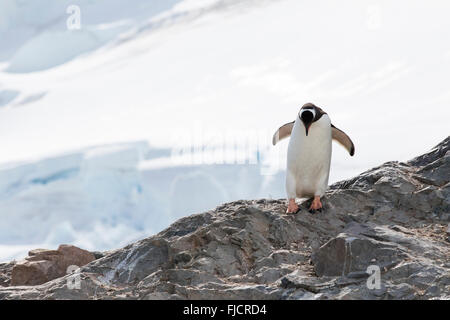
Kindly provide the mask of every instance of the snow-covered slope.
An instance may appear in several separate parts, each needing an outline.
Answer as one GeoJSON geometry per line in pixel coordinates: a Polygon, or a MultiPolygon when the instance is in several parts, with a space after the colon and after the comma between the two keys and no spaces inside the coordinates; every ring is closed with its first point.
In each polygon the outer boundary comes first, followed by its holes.
{"type": "Polygon", "coordinates": [[[115,40],[124,32],[137,29],[159,14],[171,8],[178,1],[174,0],[136,0],[126,3],[122,0],[80,0],[75,2],[70,0],[61,0],[57,1],[49,0],[29,1],[3,0],[0,5],[0,60],[8,60],[9,64],[6,70],[10,72],[18,72],[22,73],[43,70],[65,63],[82,54],[98,48],[110,41],[115,40]],[[70,8],[74,5],[79,6],[81,29],[68,29],[67,24],[71,22],[70,18],[75,12],[70,8]]]}
{"type": "Polygon", "coordinates": [[[207,209],[223,201],[251,197],[284,196],[282,178],[287,142],[270,147],[270,136],[279,125],[293,120],[301,104],[311,101],[323,107],[329,114],[334,124],[348,133],[356,143],[356,156],[352,159],[337,145],[333,150],[331,181],[348,177],[382,162],[394,159],[405,160],[447,137],[450,99],[450,45],[445,41],[450,25],[446,15],[450,6],[447,1],[437,0],[430,4],[419,1],[376,2],[372,1],[324,1],[316,3],[293,0],[125,0],[31,1],[5,0],[0,2],[0,161],[2,165],[0,184],[0,259],[12,257],[16,248],[36,247],[36,243],[72,242],[91,248],[117,247],[122,243],[166,226],[175,217],[207,209]],[[218,161],[209,161],[207,151],[198,159],[181,158],[174,162],[173,151],[206,146],[218,161]],[[67,30],[68,6],[79,5],[81,16],[81,29],[67,30]],[[229,150],[239,150],[255,161],[243,166],[229,150]],[[145,141],[136,145],[128,141],[145,141]]]}

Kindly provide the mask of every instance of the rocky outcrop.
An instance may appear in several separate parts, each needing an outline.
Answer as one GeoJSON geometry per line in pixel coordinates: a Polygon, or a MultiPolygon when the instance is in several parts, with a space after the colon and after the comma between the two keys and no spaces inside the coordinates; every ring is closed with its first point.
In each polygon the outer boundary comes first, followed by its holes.
{"type": "Polygon", "coordinates": [[[57,250],[38,249],[29,251],[29,256],[22,261],[13,264],[10,273],[10,286],[37,285],[42,284],[54,279],[59,278],[73,271],[79,267],[83,266],[95,260],[94,254],[88,251],[69,245],[60,245],[57,250]],[[71,266],[73,270],[69,269],[71,266]]]}
{"type": "Polygon", "coordinates": [[[325,211],[311,215],[306,209],[310,201],[302,203],[302,211],[295,215],[286,215],[286,200],[270,200],[238,201],[222,205],[211,211],[182,218],[158,234],[111,252],[81,268],[80,274],[67,275],[43,284],[29,287],[15,286],[0,288],[0,298],[7,299],[290,299],[450,299],[450,241],[449,237],[450,201],[450,136],[428,153],[407,162],[389,162],[365,172],[354,178],[331,185],[324,199],[325,211]],[[82,284],[77,289],[69,284],[77,276],[82,284]]]}
{"type": "Polygon", "coordinates": [[[15,264],[15,262],[12,262],[8,263],[0,263],[0,287],[6,287],[10,285],[11,281],[11,276],[12,270],[15,264]]]}

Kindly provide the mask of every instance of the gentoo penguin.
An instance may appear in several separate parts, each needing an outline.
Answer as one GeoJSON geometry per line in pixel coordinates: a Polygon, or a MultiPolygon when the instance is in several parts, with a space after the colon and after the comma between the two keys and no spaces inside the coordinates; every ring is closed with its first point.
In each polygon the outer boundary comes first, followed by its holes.
{"type": "Polygon", "coordinates": [[[309,197],[314,198],[309,210],[312,214],[317,210],[322,212],[322,204],[319,198],[324,195],[328,185],[332,148],[332,140],[335,140],[345,147],[351,156],[354,156],[355,148],[353,143],[346,133],[337,128],[332,124],[328,115],[322,109],[311,103],[306,103],[300,110],[295,120],[280,127],[275,133],[273,137],[273,145],[285,138],[291,136],[288,147],[286,178],[286,188],[288,200],[288,204],[287,213],[296,213],[301,210],[295,201],[296,197],[301,198],[309,197]]]}

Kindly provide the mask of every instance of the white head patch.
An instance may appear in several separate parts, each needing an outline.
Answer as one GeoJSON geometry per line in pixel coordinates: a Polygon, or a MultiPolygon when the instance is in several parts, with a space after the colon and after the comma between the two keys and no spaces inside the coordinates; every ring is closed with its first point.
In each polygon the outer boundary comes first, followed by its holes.
{"type": "Polygon", "coordinates": [[[299,114],[300,119],[301,118],[303,113],[307,111],[312,113],[313,115],[313,119],[315,119],[316,113],[314,109],[302,109],[299,114]]]}

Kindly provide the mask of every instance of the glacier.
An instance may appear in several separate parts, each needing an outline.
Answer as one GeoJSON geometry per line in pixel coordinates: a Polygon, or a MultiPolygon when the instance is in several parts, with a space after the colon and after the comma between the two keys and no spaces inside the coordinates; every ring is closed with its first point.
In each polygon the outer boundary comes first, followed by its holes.
{"type": "Polygon", "coordinates": [[[160,231],[177,219],[186,215],[211,209],[224,202],[239,198],[249,199],[274,196],[281,197],[284,183],[284,171],[271,175],[261,175],[261,163],[194,164],[172,164],[170,149],[151,148],[146,141],[134,142],[93,147],[28,163],[3,165],[0,170],[0,261],[22,258],[29,249],[37,247],[53,248],[62,243],[70,243],[91,250],[108,250],[160,231]]]}

